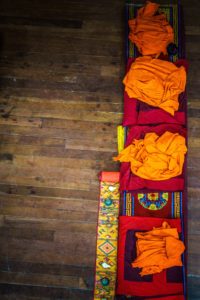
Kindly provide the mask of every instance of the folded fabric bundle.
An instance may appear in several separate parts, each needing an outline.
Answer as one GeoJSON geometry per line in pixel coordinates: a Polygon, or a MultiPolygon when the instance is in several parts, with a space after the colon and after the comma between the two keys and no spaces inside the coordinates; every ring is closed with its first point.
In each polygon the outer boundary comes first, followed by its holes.
{"type": "Polygon", "coordinates": [[[142,271],[140,273],[141,276],[158,273],[165,269],[176,266],[183,266],[181,256],[185,249],[183,242],[179,240],[177,228],[171,228],[167,222],[163,222],[161,227],[157,228],[153,228],[151,231],[145,232],[136,232],[135,235],[137,239],[136,245],[137,251],[137,257],[131,265],[135,268],[142,268],[142,271]]]}
{"type": "Polygon", "coordinates": [[[156,297],[160,298],[175,295],[183,295],[183,267],[177,266],[166,269],[156,274],[141,276],[141,269],[132,267],[132,263],[137,257],[137,249],[136,245],[137,241],[135,234],[138,232],[145,234],[146,231],[152,230],[153,227],[162,227],[163,222],[167,222],[171,228],[176,228],[178,233],[181,234],[181,219],[175,219],[151,218],[149,217],[137,217],[119,216],[119,228],[118,251],[118,260],[117,283],[117,295],[126,295],[135,296],[136,299],[143,299],[156,297]]]}
{"type": "MultiPolygon", "coordinates": [[[[156,165],[155,170],[154,168],[155,173],[150,174],[153,170],[150,168],[146,169],[141,166],[137,165],[138,170],[137,175],[132,172],[130,162],[122,162],[120,170],[120,189],[124,191],[131,191],[135,190],[149,188],[147,189],[170,191],[178,191],[183,190],[184,186],[184,165],[183,168],[183,172],[177,172],[177,176],[179,173],[180,175],[175,177],[168,179],[164,179],[161,169],[156,168],[160,166],[156,162],[157,158],[154,156],[156,165]],[[156,175],[160,174],[158,180],[152,179],[152,175],[156,175]],[[142,173],[145,174],[145,178],[140,177],[142,173]],[[149,174],[149,180],[147,177],[147,171],[149,174]],[[139,168],[141,171],[140,173],[139,168]]],[[[167,131],[171,133],[176,133],[185,138],[186,134],[186,129],[179,125],[173,124],[162,124],[157,126],[133,126],[131,127],[127,137],[127,141],[125,147],[127,147],[133,143],[131,142],[135,139],[138,140],[143,139],[147,133],[153,133],[155,138],[155,135],[161,136],[167,131]]],[[[150,155],[151,157],[149,161],[144,161],[144,164],[149,163],[152,158],[151,153],[150,155]]],[[[186,150],[186,149],[182,144],[181,149],[186,150]]],[[[172,165],[167,165],[170,171],[172,165]]],[[[180,161],[179,168],[183,163],[180,161]]],[[[165,148],[161,146],[160,150],[165,148]]],[[[165,175],[170,173],[166,171],[165,175]]],[[[140,151],[137,155],[141,155],[140,151]]],[[[148,155],[146,157],[148,160],[148,155]]],[[[172,159],[173,163],[175,161],[172,159]]],[[[161,143],[162,145],[162,138],[161,143]]],[[[173,156],[172,152],[171,154],[173,156]]]]}
{"type": "Polygon", "coordinates": [[[177,110],[178,112],[179,105],[178,98],[181,93],[185,91],[186,79],[186,71],[183,66],[177,67],[171,62],[159,59],[153,59],[150,57],[138,57],[132,64],[123,81],[125,86],[125,90],[130,98],[135,98],[152,106],[158,107],[169,113],[173,116],[177,110]]]}
{"type": "Polygon", "coordinates": [[[121,162],[130,162],[130,165],[132,173],[142,178],[147,179],[159,181],[168,179],[182,174],[182,172],[184,161],[184,157],[187,150],[185,143],[185,138],[177,133],[173,133],[166,131],[160,136],[153,132],[147,133],[143,139],[138,140],[134,139],[130,145],[123,150],[121,152],[118,156],[114,158],[115,161],[119,160],[121,162]]]}
{"type": "MultiPolygon", "coordinates": [[[[185,91],[180,94],[178,98],[179,106],[178,111],[175,112],[173,116],[166,111],[158,107],[150,106],[150,105],[135,98],[130,98],[125,90],[124,92],[124,109],[123,126],[128,126],[138,124],[149,124],[170,123],[185,124],[186,120],[186,93],[185,91]]],[[[179,60],[174,64],[178,67],[183,66],[187,73],[188,69],[188,65],[187,61],[182,59],[183,60],[179,60]]],[[[127,65],[127,73],[131,66],[135,59],[129,59],[127,65]]]]}
{"type": "Polygon", "coordinates": [[[134,19],[129,20],[129,26],[130,30],[129,37],[132,43],[135,43],[139,51],[143,55],[158,55],[162,53],[166,54],[167,50],[166,49],[169,44],[174,42],[174,35],[172,27],[170,26],[168,22],[165,14],[158,14],[159,4],[153,3],[147,1],[146,5],[138,10],[137,17],[134,19]]]}

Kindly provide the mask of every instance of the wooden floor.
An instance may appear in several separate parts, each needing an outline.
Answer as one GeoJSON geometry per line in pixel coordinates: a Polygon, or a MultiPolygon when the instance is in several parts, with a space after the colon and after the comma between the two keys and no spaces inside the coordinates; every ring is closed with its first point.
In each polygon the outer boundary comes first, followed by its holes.
{"type": "MultiPolygon", "coordinates": [[[[98,195],[98,174],[100,170],[118,170],[118,165],[111,160],[117,149],[116,134],[116,127],[122,120],[122,87],[121,80],[124,74],[124,1],[120,0],[56,0],[0,0],[0,7],[0,194],[0,299],[31,300],[55,299],[84,300],[92,299],[98,195]]],[[[196,0],[183,0],[186,32],[187,57],[190,61],[190,72],[188,82],[189,120],[189,159],[188,164],[189,206],[189,300],[200,299],[200,260],[199,256],[200,244],[200,170],[200,63],[199,59],[200,43],[200,2],[196,0]]]]}

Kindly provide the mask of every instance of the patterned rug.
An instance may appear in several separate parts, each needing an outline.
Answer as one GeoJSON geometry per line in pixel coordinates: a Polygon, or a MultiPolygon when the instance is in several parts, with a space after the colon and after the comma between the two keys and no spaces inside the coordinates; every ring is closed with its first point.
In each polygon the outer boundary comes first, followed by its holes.
{"type": "Polygon", "coordinates": [[[94,300],[100,299],[103,300],[113,300],[115,296],[116,277],[117,265],[117,253],[118,231],[119,201],[120,203],[119,184],[119,172],[102,172],[100,178],[100,193],[99,208],[98,217],[97,232],[96,255],[95,278],[94,296],[94,300]]]}
{"type": "Polygon", "coordinates": [[[182,206],[183,192],[138,192],[140,193],[134,192],[123,192],[123,204],[122,215],[127,216],[144,216],[155,217],[174,218],[178,218],[182,217],[182,206]]]}

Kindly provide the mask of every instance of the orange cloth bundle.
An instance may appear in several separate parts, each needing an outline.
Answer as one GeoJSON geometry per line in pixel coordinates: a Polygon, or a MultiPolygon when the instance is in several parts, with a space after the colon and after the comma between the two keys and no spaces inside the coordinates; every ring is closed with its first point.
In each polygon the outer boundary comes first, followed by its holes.
{"type": "Polygon", "coordinates": [[[153,231],[143,232],[137,232],[136,236],[138,239],[136,243],[137,251],[137,258],[132,264],[133,267],[142,268],[141,275],[142,276],[150,274],[160,273],[164,269],[176,266],[182,266],[181,255],[185,249],[183,242],[179,240],[177,228],[171,228],[167,222],[163,222],[162,227],[158,228],[153,228],[153,231]]]}
{"type": "Polygon", "coordinates": [[[186,72],[184,67],[182,66],[178,68],[171,62],[158,59],[153,59],[150,57],[138,57],[135,61],[131,66],[123,81],[125,86],[125,90],[128,94],[130,98],[136,98],[152,106],[158,107],[166,111],[172,115],[178,110],[179,106],[178,98],[179,94],[185,90],[186,80],[186,72]]]}
{"type": "Polygon", "coordinates": [[[142,178],[147,179],[160,181],[161,180],[165,180],[182,174],[185,153],[187,152],[187,148],[185,144],[185,138],[177,133],[172,133],[167,131],[161,136],[159,136],[155,133],[147,133],[143,139],[138,140],[134,139],[131,145],[122,150],[118,156],[114,158],[115,161],[126,162],[130,162],[131,166],[131,171],[136,175],[142,178]]]}
{"type": "Polygon", "coordinates": [[[166,54],[167,53],[166,49],[169,44],[174,42],[174,35],[172,27],[169,24],[166,18],[166,14],[157,14],[159,6],[159,4],[153,3],[147,1],[146,5],[138,10],[137,18],[129,20],[129,27],[130,29],[129,38],[131,42],[135,43],[138,49],[142,55],[158,55],[162,53],[166,54]]]}

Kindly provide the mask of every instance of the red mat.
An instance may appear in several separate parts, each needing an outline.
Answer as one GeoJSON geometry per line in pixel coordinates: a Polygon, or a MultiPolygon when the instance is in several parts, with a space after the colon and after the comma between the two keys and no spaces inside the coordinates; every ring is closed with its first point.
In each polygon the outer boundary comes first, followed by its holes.
{"type": "MultiPolygon", "coordinates": [[[[186,92],[179,94],[179,110],[175,113],[174,117],[167,112],[159,108],[151,106],[145,103],[134,98],[130,98],[126,92],[124,92],[124,109],[123,126],[139,125],[152,124],[169,123],[176,124],[180,124],[184,125],[186,121],[186,92]]],[[[177,67],[184,66],[187,71],[188,69],[188,64],[186,60],[181,59],[174,63],[177,67]]],[[[129,58],[127,65],[127,71],[129,70],[131,65],[134,60],[133,58],[129,58]]]]}
{"type": "Polygon", "coordinates": [[[176,227],[179,233],[181,233],[181,223],[180,219],[149,218],[147,217],[135,217],[119,216],[119,229],[118,252],[118,279],[117,294],[125,295],[129,295],[141,297],[149,297],[174,295],[178,295],[183,294],[183,271],[182,267],[176,267],[170,268],[165,270],[160,273],[152,275],[148,275],[141,277],[139,268],[132,268],[131,263],[137,257],[136,250],[136,244],[135,231],[146,231],[150,230],[154,227],[160,227],[163,221],[167,221],[171,227],[176,227]]]}
{"type": "MultiPolygon", "coordinates": [[[[144,189],[168,191],[179,191],[184,189],[184,171],[182,175],[167,180],[157,181],[149,180],[141,178],[132,173],[130,167],[130,163],[121,163],[120,174],[120,190],[125,191],[130,191],[144,189]]],[[[186,138],[186,129],[181,126],[177,124],[162,124],[155,126],[132,126],[129,131],[125,147],[129,146],[132,143],[133,139],[140,139],[144,138],[145,134],[151,132],[153,132],[161,136],[165,131],[169,131],[173,133],[178,133],[186,138]]]]}

